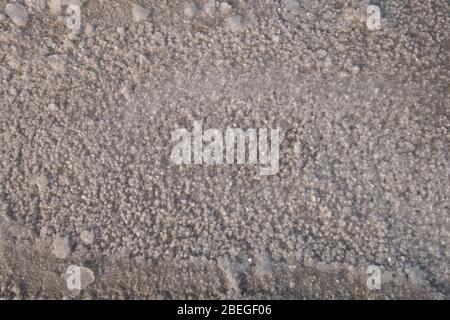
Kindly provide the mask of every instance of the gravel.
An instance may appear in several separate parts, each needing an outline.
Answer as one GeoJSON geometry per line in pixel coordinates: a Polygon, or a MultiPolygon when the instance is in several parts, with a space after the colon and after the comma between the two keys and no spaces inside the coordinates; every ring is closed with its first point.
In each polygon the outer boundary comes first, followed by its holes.
{"type": "Polygon", "coordinates": [[[0,298],[157,298],[279,298],[446,299],[450,298],[449,263],[450,225],[449,221],[450,9],[449,1],[373,1],[381,7],[381,30],[370,31],[366,25],[366,2],[350,0],[324,1],[208,1],[81,0],[81,31],[72,33],[65,22],[65,2],[52,1],[49,6],[28,8],[27,2],[0,1],[0,51],[0,298]],[[170,162],[171,134],[177,127],[192,130],[194,121],[203,121],[203,128],[280,128],[280,171],[272,176],[259,176],[259,165],[175,165],[170,162]],[[371,264],[381,269],[381,290],[369,290],[366,271],[371,264]],[[69,266],[82,268],[82,290],[71,290],[67,283],[69,266]]]}

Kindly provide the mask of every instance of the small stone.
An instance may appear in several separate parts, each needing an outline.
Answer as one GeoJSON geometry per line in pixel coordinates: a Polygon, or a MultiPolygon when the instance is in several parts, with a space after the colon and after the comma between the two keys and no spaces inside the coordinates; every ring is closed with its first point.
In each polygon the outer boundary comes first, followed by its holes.
{"type": "Polygon", "coordinates": [[[64,73],[65,69],[65,62],[63,57],[59,55],[55,54],[48,57],[47,56],[47,61],[50,66],[57,72],[61,74],[64,73]]]}
{"type": "Polygon", "coordinates": [[[326,57],[327,55],[327,51],[326,51],[322,49],[317,52],[317,53],[319,57],[320,58],[322,59],[326,57]]]}
{"type": "Polygon", "coordinates": [[[48,6],[50,10],[51,13],[56,15],[60,13],[62,8],[61,0],[49,0],[48,2],[48,6]]]}
{"type": "MultiPolygon", "coordinates": [[[[71,5],[81,7],[82,1],[80,0],[48,0],[48,2],[47,3],[51,13],[55,15],[57,15],[61,14],[64,5],[65,6],[69,6],[71,5]]],[[[45,8],[45,4],[44,3],[43,8],[45,8]]]]}
{"type": "Polygon", "coordinates": [[[420,268],[416,267],[412,267],[405,270],[411,283],[415,285],[423,285],[425,282],[426,277],[425,274],[420,268]]]}
{"type": "Polygon", "coordinates": [[[64,236],[66,237],[59,237],[54,240],[54,248],[53,252],[56,257],[60,259],[64,259],[68,257],[70,255],[71,251],[70,240],[68,236],[64,236]]]}
{"type": "Polygon", "coordinates": [[[9,16],[13,23],[19,26],[25,26],[28,20],[28,14],[27,9],[23,6],[19,4],[13,3],[15,4],[7,4],[5,9],[5,13],[9,16]]]}
{"type": "Polygon", "coordinates": [[[214,15],[215,11],[215,5],[216,7],[215,0],[207,0],[207,1],[204,6],[204,12],[209,16],[210,16],[214,15]]]}
{"type": "Polygon", "coordinates": [[[333,62],[330,56],[326,56],[326,57],[324,61],[324,67],[327,68],[331,68],[333,66],[333,62]]]}
{"type": "Polygon", "coordinates": [[[227,28],[233,32],[241,32],[245,30],[245,25],[241,16],[232,16],[230,17],[229,17],[225,20],[227,28]]]}
{"type": "Polygon", "coordinates": [[[89,245],[93,244],[94,240],[94,236],[92,232],[88,230],[83,230],[80,235],[81,240],[86,244],[89,245]]]}
{"type": "Polygon", "coordinates": [[[36,184],[38,188],[40,193],[46,193],[48,185],[48,180],[46,176],[42,175],[36,177],[36,184]]]}
{"type": "Polygon", "coordinates": [[[186,3],[184,9],[184,15],[189,18],[193,18],[196,14],[197,13],[197,9],[195,5],[196,4],[190,3],[186,3]]]}
{"type": "Polygon", "coordinates": [[[297,12],[300,10],[300,3],[296,0],[284,0],[284,4],[285,4],[287,10],[290,12],[296,13],[297,12]]]}
{"type": "Polygon", "coordinates": [[[367,8],[366,12],[366,16],[364,16],[359,10],[359,20],[364,21],[362,20],[366,19],[366,25],[368,29],[372,31],[376,31],[381,29],[381,24],[382,20],[381,15],[381,10],[379,6],[375,5],[369,5],[367,8]]]}
{"type": "Polygon", "coordinates": [[[45,226],[41,228],[40,233],[40,237],[46,238],[44,237],[50,236],[55,232],[54,228],[50,226],[45,226]]]}
{"type": "Polygon", "coordinates": [[[133,21],[139,23],[137,22],[145,21],[148,17],[150,13],[150,10],[143,7],[139,5],[135,4],[133,4],[132,12],[133,20],[133,21]]]}
{"type": "Polygon", "coordinates": [[[281,40],[279,35],[273,35],[272,37],[272,41],[276,44],[278,44],[280,41],[281,40]]]}
{"type": "Polygon", "coordinates": [[[85,33],[87,37],[92,37],[94,34],[94,29],[93,25],[89,24],[87,25],[86,25],[85,29],[85,33]]]}
{"type": "Polygon", "coordinates": [[[220,11],[223,15],[227,15],[231,13],[232,9],[231,5],[227,4],[229,3],[224,2],[223,1],[220,5],[219,9],[220,11]]]}
{"type": "Polygon", "coordinates": [[[68,289],[71,290],[78,291],[86,289],[87,287],[95,281],[95,276],[93,271],[87,267],[74,265],[70,265],[62,276],[66,283],[68,289]]]}
{"type": "Polygon", "coordinates": [[[359,73],[360,72],[360,68],[359,67],[355,65],[356,66],[352,66],[351,71],[352,74],[355,75],[359,73]]]}
{"type": "Polygon", "coordinates": [[[6,19],[6,16],[4,14],[0,13],[0,22],[6,19]]]}
{"type": "Polygon", "coordinates": [[[39,7],[42,1],[38,0],[24,0],[23,2],[26,6],[30,12],[36,12],[39,7]]]}
{"type": "Polygon", "coordinates": [[[56,104],[52,103],[51,103],[49,104],[48,104],[47,108],[49,111],[54,112],[58,111],[58,108],[56,104]]]}
{"type": "Polygon", "coordinates": [[[62,4],[67,6],[71,5],[81,7],[82,3],[82,1],[80,0],[62,0],[62,4]]]}
{"type": "Polygon", "coordinates": [[[127,101],[131,100],[133,94],[132,89],[128,86],[124,86],[120,91],[120,92],[127,101]]]}

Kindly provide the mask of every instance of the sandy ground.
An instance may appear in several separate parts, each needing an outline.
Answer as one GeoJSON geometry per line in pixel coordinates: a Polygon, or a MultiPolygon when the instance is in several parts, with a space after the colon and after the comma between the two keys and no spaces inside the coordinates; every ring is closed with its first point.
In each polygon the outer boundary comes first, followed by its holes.
{"type": "Polygon", "coordinates": [[[61,13],[32,6],[38,2],[21,1],[29,15],[25,26],[19,26],[4,12],[8,1],[0,0],[0,125],[0,298],[327,298],[448,299],[450,295],[449,266],[450,224],[449,220],[450,8],[449,1],[377,1],[382,13],[381,30],[371,32],[366,25],[366,1],[264,0],[194,1],[81,1],[81,31],[72,33],[61,13]],[[173,144],[171,134],[175,128],[192,128],[194,120],[203,120],[203,128],[280,128],[280,169],[276,175],[261,176],[257,165],[175,165],[169,160],[173,144]],[[380,266],[382,283],[380,290],[368,290],[366,269],[369,265],[380,266]],[[67,271],[70,266],[81,267],[83,290],[68,290],[67,271]],[[139,22],[133,15],[133,3],[149,9],[139,22]]]}

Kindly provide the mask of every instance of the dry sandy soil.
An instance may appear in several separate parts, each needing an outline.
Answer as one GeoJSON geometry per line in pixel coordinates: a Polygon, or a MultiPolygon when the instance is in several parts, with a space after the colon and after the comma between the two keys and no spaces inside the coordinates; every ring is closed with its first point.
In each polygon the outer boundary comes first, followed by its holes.
{"type": "Polygon", "coordinates": [[[58,13],[54,5],[39,7],[36,1],[20,1],[27,13],[25,24],[12,20],[5,7],[12,1],[0,0],[0,239],[0,298],[120,298],[138,299],[209,298],[449,299],[450,192],[449,135],[450,119],[450,1],[394,0],[372,1],[382,9],[381,30],[372,31],[366,26],[368,2],[349,0],[273,0],[103,1],[95,0],[71,1],[81,5],[81,29],[76,33],[67,28],[64,9],[58,13]],[[280,128],[280,172],[270,176],[261,176],[257,165],[174,165],[170,160],[174,128],[192,128],[194,120],[203,120],[203,128],[280,128]],[[81,266],[82,290],[69,290],[66,280],[69,266],[81,266]],[[366,269],[370,265],[381,267],[381,289],[368,290],[366,269]],[[133,3],[148,9],[135,12],[133,17],[133,3]]]}

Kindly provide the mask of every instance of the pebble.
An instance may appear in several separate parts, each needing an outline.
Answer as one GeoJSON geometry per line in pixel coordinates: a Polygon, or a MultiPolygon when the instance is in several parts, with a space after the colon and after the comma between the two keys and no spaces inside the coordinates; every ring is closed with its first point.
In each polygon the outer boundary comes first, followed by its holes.
{"type": "Polygon", "coordinates": [[[73,290],[77,291],[86,289],[87,287],[95,281],[95,276],[93,271],[87,267],[74,265],[69,265],[66,271],[62,276],[66,281],[67,287],[69,290],[73,290]],[[75,277],[79,277],[78,279],[75,277]]]}
{"type": "Polygon", "coordinates": [[[85,31],[85,35],[88,37],[92,37],[94,34],[94,26],[90,24],[88,24],[87,26],[86,24],[85,31]]]}
{"type": "Polygon", "coordinates": [[[83,230],[80,235],[81,240],[86,244],[91,245],[94,241],[94,236],[92,232],[88,230],[83,230]]]}
{"type": "Polygon", "coordinates": [[[37,177],[36,178],[36,185],[38,186],[39,192],[43,194],[46,193],[48,186],[48,180],[46,176],[45,175],[41,175],[37,177]]]}
{"type": "Polygon", "coordinates": [[[245,30],[245,26],[243,20],[241,16],[233,16],[229,17],[225,20],[226,24],[227,27],[233,32],[240,32],[244,30],[245,30]]]}
{"type": "Polygon", "coordinates": [[[232,9],[231,5],[227,4],[229,3],[224,2],[223,1],[220,5],[219,9],[222,14],[225,15],[230,14],[232,9]]]}
{"type": "Polygon", "coordinates": [[[296,0],[284,0],[284,3],[288,11],[295,13],[299,11],[300,9],[300,5],[298,1],[296,0]]]}
{"type": "Polygon", "coordinates": [[[68,257],[71,253],[70,240],[68,236],[64,236],[66,237],[58,237],[54,239],[54,248],[53,252],[56,257],[60,259],[64,259],[68,257]]]}
{"type": "Polygon", "coordinates": [[[184,15],[189,18],[193,18],[196,14],[197,13],[197,9],[195,5],[196,4],[190,3],[186,3],[184,9],[184,15]]]}
{"type": "Polygon", "coordinates": [[[26,8],[22,5],[14,3],[15,4],[7,4],[5,9],[5,13],[9,16],[13,23],[19,26],[25,26],[28,20],[28,16],[29,16],[26,8]]]}
{"type": "Polygon", "coordinates": [[[134,4],[132,9],[132,13],[133,21],[137,23],[140,22],[145,21],[148,17],[150,13],[150,10],[139,5],[135,4],[134,4]]]}
{"type": "Polygon", "coordinates": [[[204,8],[204,12],[208,15],[210,16],[214,15],[215,11],[215,5],[216,7],[215,0],[209,0],[205,3],[204,8]]]}
{"type": "Polygon", "coordinates": [[[59,14],[61,12],[61,8],[62,4],[61,5],[61,0],[49,0],[48,2],[48,6],[50,10],[51,13],[57,15],[55,14],[59,14]]]}
{"type": "Polygon", "coordinates": [[[317,53],[319,57],[320,58],[322,59],[326,57],[327,55],[327,51],[322,49],[317,52],[317,53]]]}

